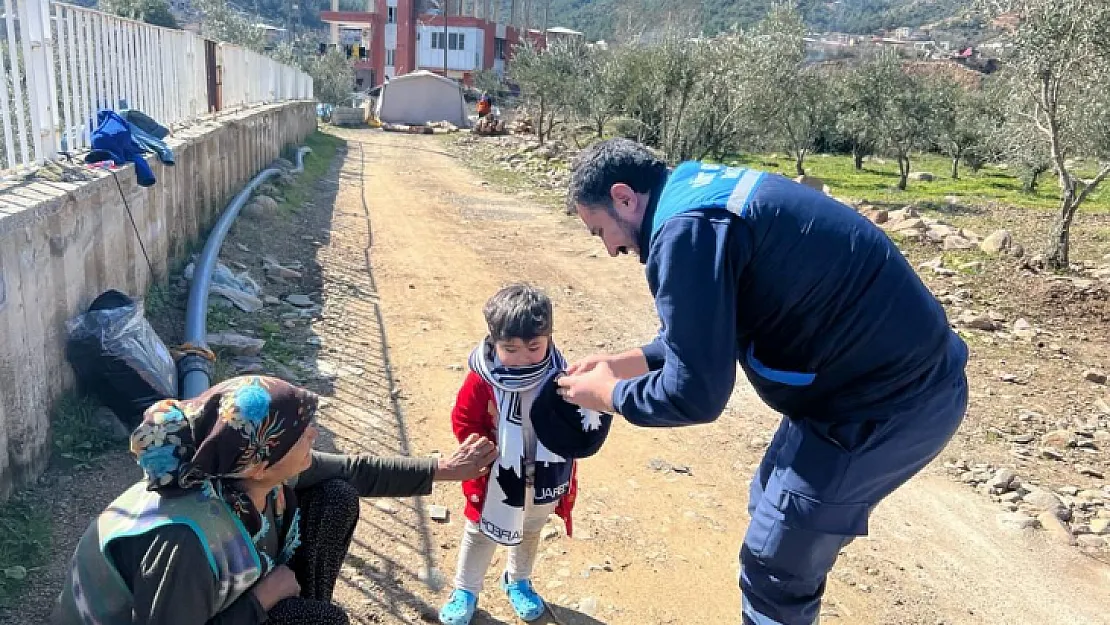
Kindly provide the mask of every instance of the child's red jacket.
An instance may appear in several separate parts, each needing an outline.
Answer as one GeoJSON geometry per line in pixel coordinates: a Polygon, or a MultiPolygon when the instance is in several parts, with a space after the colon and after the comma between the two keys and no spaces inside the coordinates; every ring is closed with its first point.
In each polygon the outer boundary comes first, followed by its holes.
{"type": "MultiPolygon", "coordinates": [[[[494,388],[472,370],[466,378],[458,394],[451,418],[453,430],[458,440],[462,442],[471,434],[483,435],[495,443],[497,442],[497,413],[494,388]]],[[[466,499],[465,517],[475,523],[479,523],[486,494],[488,474],[462,483],[462,489],[466,499]]],[[[577,463],[572,461],[571,483],[567,493],[558,502],[555,512],[564,522],[568,536],[572,536],[572,519],[571,514],[577,493],[577,463]]]]}

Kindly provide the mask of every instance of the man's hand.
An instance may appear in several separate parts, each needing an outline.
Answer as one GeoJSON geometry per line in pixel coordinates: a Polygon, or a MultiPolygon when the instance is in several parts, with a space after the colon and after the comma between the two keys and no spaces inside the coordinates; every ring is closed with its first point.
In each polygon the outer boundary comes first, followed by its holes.
{"type": "Polygon", "coordinates": [[[470,434],[450,456],[440,459],[434,478],[438,481],[464,481],[474,479],[488,472],[490,466],[497,457],[497,449],[493,442],[483,436],[476,434],[470,434]]]}
{"type": "Polygon", "coordinates": [[[284,599],[299,596],[301,590],[298,582],[292,570],[287,565],[280,565],[275,568],[253,587],[252,592],[264,610],[268,612],[275,605],[284,599]]]}
{"type": "Polygon", "coordinates": [[[608,361],[594,362],[584,373],[570,374],[561,377],[558,381],[560,395],[569,402],[584,408],[601,412],[614,412],[611,399],[613,391],[620,379],[615,373],[608,361]]]}
{"type": "Polygon", "coordinates": [[[573,363],[567,367],[567,374],[573,376],[591,372],[601,363],[607,364],[615,376],[620,379],[628,379],[640,376],[649,372],[648,364],[641,349],[637,348],[618,354],[595,354],[573,363]]]}

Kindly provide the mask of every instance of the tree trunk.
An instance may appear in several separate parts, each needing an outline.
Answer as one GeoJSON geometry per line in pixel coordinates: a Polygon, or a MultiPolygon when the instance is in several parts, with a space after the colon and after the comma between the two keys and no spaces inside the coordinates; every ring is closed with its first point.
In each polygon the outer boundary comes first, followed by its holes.
{"type": "Polygon", "coordinates": [[[1061,203],[1060,212],[1053,225],[1046,253],[1046,265],[1053,270],[1066,270],[1069,266],[1070,227],[1078,206],[1074,192],[1066,192],[1061,203]]]}
{"type": "Polygon", "coordinates": [[[537,121],[536,128],[539,144],[542,146],[545,142],[545,108],[542,98],[539,107],[539,113],[537,121]]]}
{"type": "Polygon", "coordinates": [[[1028,176],[1023,182],[1023,190],[1025,193],[1032,194],[1036,192],[1039,177],[1044,170],[1033,169],[1028,176]]]}
{"type": "Polygon", "coordinates": [[[799,152],[795,157],[795,162],[796,174],[799,176],[807,176],[806,172],[804,168],[804,161],[805,157],[804,153],[799,152]]]}
{"type": "Polygon", "coordinates": [[[952,166],[952,180],[959,180],[959,165],[962,155],[962,151],[957,149],[953,157],[952,166]]]}
{"type": "Polygon", "coordinates": [[[899,163],[900,175],[898,186],[899,191],[906,191],[908,184],[908,178],[910,171],[910,161],[908,157],[900,156],[898,158],[899,163]]]}
{"type": "Polygon", "coordinates": [[[602,139],[604,136],[604,120],[599,119],[597,122],[597,126],[596,130],[598,139],[602,139]]]}
{"type": "Polygon", "coordinates": [[[856,171],[862,171],[865,155],[863,150],[858,147],[853,148],[854,165],[856,171]]]}

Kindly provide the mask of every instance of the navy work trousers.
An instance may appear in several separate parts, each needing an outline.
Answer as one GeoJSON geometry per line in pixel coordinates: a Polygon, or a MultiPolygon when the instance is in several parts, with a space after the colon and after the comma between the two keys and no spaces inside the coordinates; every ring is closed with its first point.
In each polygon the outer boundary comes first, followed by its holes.
{"type": "Polygon", "coordinates": [[[841,549],[857,536],[867,535],[868,518],[874,506],[936,458],[959,427],[966,410],[968,395],[966,376],[961,371],[935,387],[935,391],[910,407],[900,408],[880,422],[833,424],[784,418],[751,484],[749,511],[751,519],[740,554],[744,625],[813,625],[817,620],[827,577],[841,549]]]}

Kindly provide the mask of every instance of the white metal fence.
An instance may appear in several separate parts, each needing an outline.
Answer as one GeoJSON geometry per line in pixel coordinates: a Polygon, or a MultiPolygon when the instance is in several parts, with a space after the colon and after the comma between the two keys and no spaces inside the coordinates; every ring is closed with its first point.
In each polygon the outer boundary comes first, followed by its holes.
{"type": "Polygon", "coordinates": [[[181,125],[214,111],[289,100],[313,99],[312,79],[301,71],[235,45],[208,42],[194,33],[158,27],[50,0],[2,0],[4,9],[0,48],[5,80],[0,80],[0,119],[3,129],[3,142],[0,146],[0,171],[40,164],[57,156],[58,152],[86,149],[98,109],[121,107],[121,103],[149,114],[165,126],[181,125]]]}

